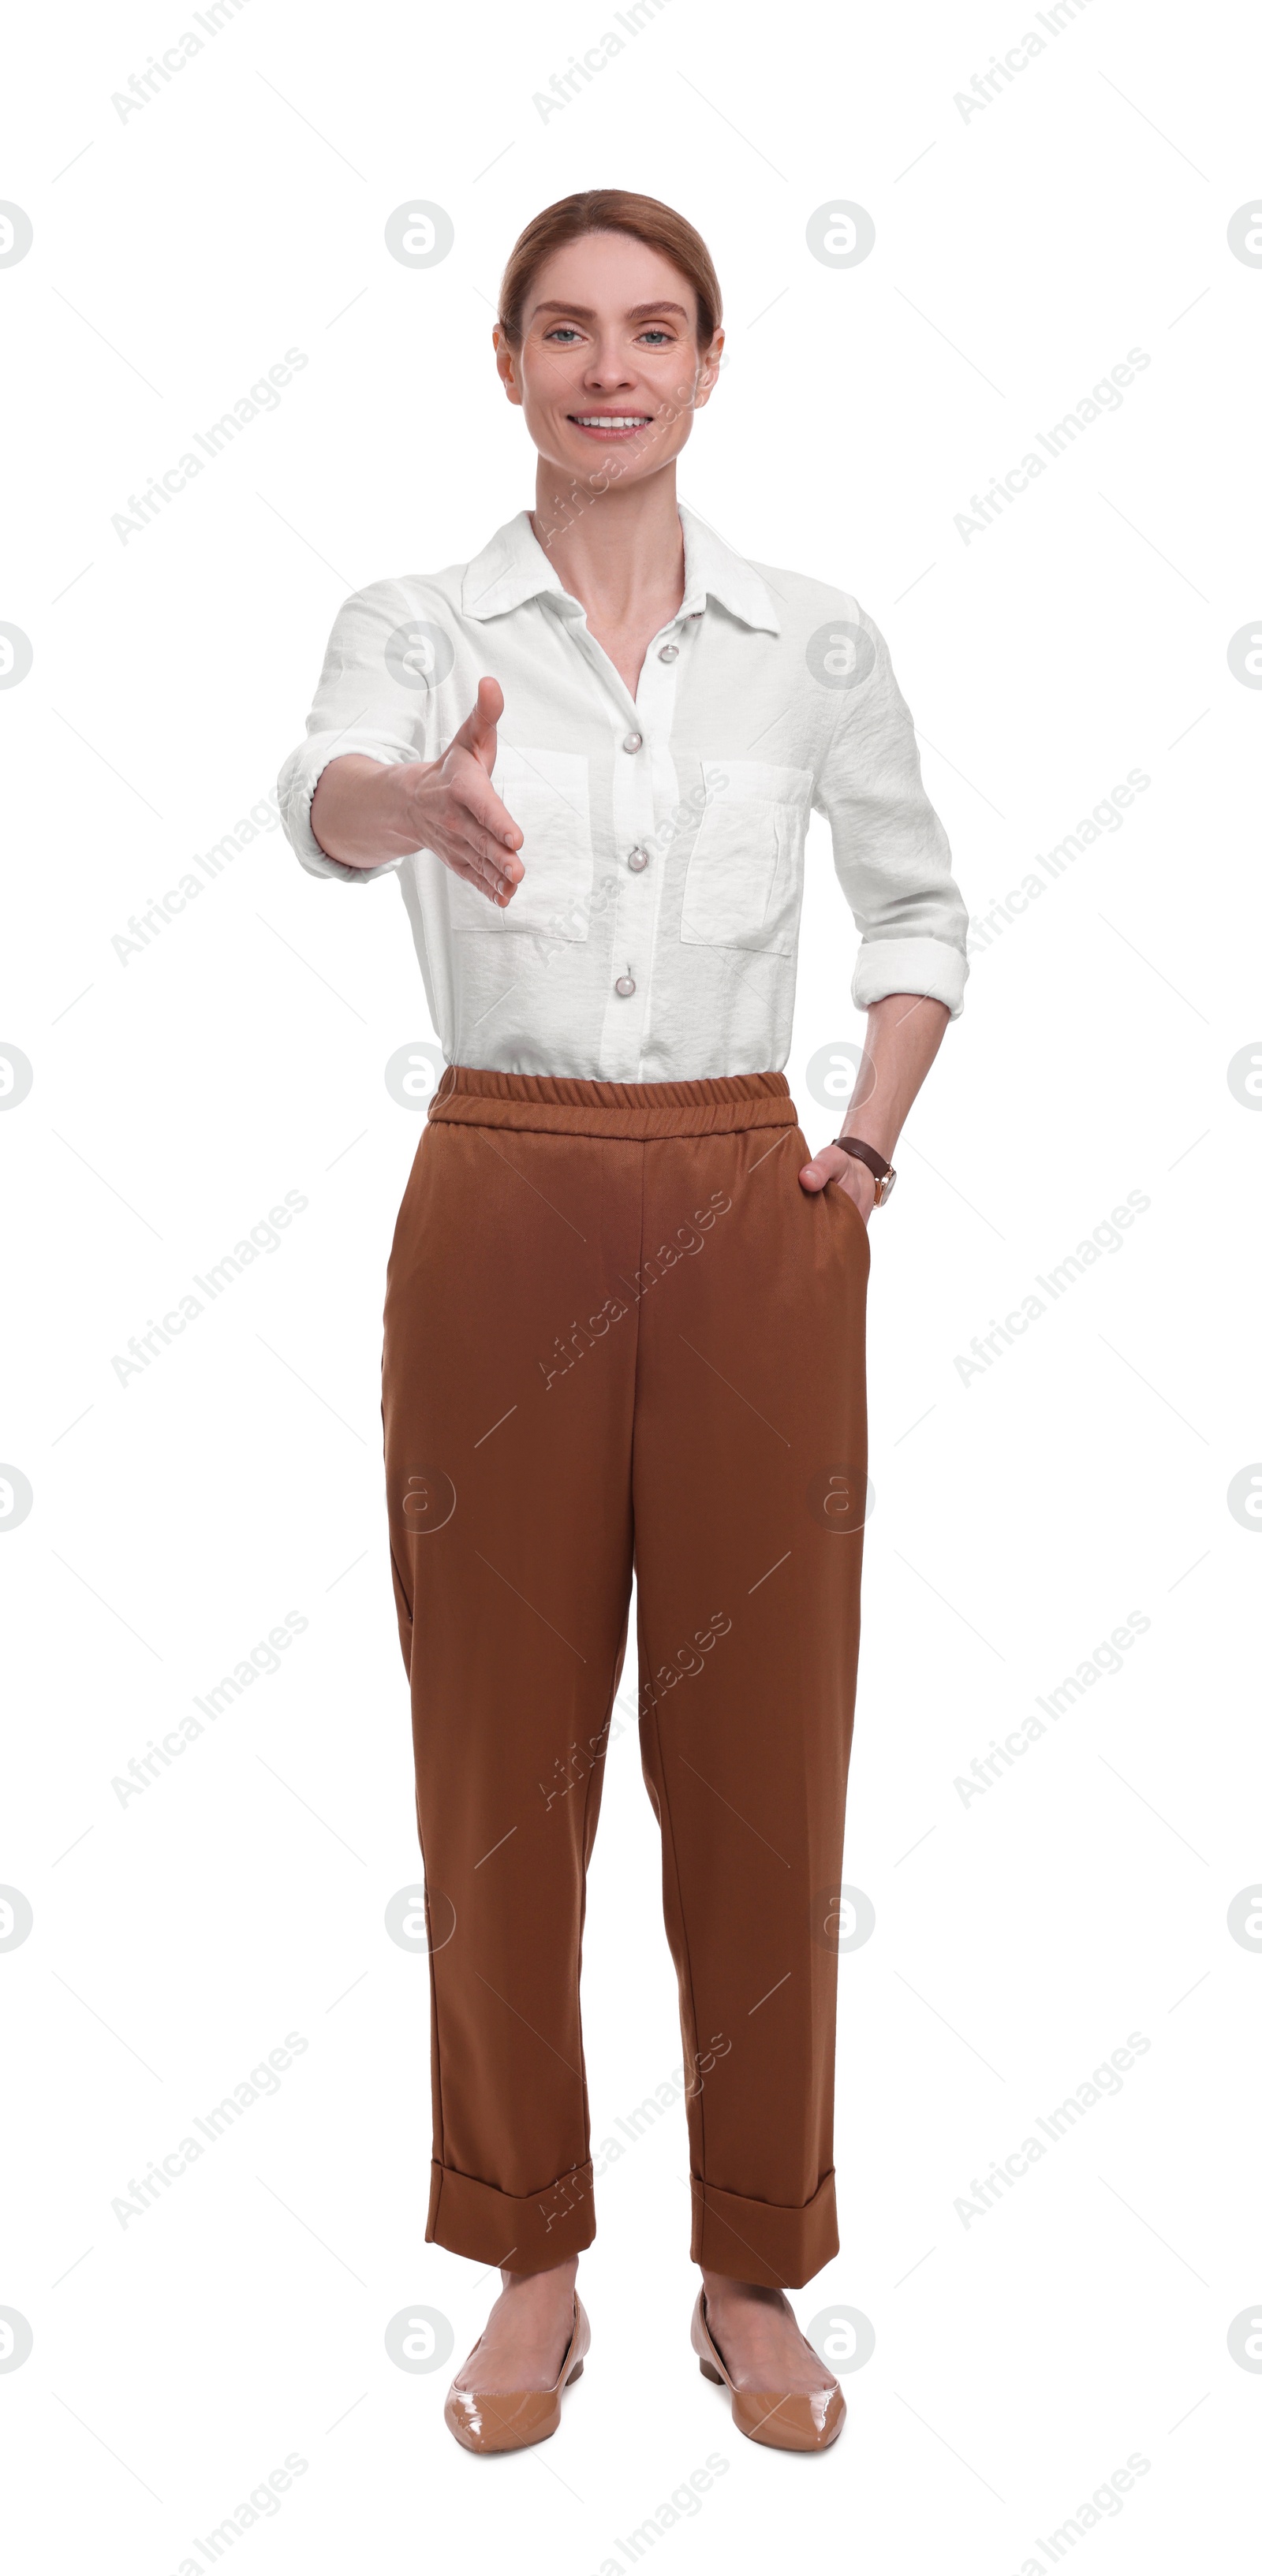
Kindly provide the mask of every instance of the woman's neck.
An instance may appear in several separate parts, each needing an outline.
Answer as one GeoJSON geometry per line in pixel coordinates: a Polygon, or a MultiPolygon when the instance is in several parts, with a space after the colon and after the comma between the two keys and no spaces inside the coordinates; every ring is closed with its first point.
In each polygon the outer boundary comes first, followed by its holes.
{"type": "Polygon", "coordinates": [[[645,630],[649,636],[674,615],[684,596],[684,547],[676,494],[674,462],[629,488],[592,492],[577,482],[560,491],[555,471],[540,457],[532,527],[565,589],[585,607],[592,630],[645,630]]]}

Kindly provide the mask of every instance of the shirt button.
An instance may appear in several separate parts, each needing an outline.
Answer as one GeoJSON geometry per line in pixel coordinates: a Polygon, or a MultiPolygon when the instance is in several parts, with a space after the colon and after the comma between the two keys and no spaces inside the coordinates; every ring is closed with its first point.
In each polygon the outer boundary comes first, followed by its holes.
{"type": "Polygon", "coordinates": [[[641,873],[648,865],[648,853],[642,848],[637,846],[628,853],[627,860],[628,867],[632,872],[641,873]]]}
{"type": "Polygon", "coordinates": [[[658,656],[659,660],[665,663],[672,663],[678,656],[678,647],[672,644],[668,644],[660,648],[658,656]]]}
{"type": "Polygon", "coordinates": [[[614,990],[620,997],[627,998],[634,994],[636,987],[634,979],[628,973],[616,979],[614,990]]]}
{"type": "Polygon", "coordinates": [[[624,738],[622,747],[626,753],[635,753],[642,747],[643,737],[639,732],[631,732],[624,738]]]}

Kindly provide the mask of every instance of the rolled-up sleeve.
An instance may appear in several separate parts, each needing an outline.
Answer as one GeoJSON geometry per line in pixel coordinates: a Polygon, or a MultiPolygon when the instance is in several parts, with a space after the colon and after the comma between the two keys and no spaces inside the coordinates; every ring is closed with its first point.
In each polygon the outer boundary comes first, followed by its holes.
{"type": "Polygon", "coordinates": [[[861,1009],[893,992],[922,993],[944,1002],[954,1019],[961,1012],[968,969],[966,954],[967,910],[952,873],[949,840],[923,786],[912,718],[895,678],[885,640],[865,612],[852,603],[856,620],[844,630],[855,640],[853,677],[841,672],[837,682],[840,704],[825,758],[817,776],[813,804],[830,819],[836,874],[862,937],[851,989],[853,1002],[861,1009]]]}
{"type": "Polygon", "coordinates": [[[321,773],[331,760],[354,752],[388,764],[425,759],[423,699],[398,681],[386,653],[417,612],[398,584],[381,581],[350,597],[340,611],[331,632],[304,741],[291,752],[278,775],[277,794],[285,835],[302,865],[312,873],[364,884],[400,868],[401,855],[371,867],[352,867],[330,857],[315,840],[310,821],[312,798],[321,773]]]}

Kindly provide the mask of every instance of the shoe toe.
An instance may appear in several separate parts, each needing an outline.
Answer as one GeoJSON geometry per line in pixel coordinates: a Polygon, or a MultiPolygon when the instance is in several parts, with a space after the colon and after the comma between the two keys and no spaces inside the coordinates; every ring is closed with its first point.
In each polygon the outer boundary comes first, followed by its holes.
{"type": "Polygon", "coordinates": [[[458,2442],[468,2450],[483,2453],[521,2448],[549,2437],[556,2430],[560,2420],[559,2395],[552,2390],[495,2393],[463,2391],[453,2386],[448,2393],[444,2409],[444,2420],[458,2442]]]}
{"type": "Polygon", "coordinates": [[[737,2389],[732,2392],[732,2419],[742,2434],[764,2446],[806,2451],[823,2450],[838,2437],[845,2414],[845,2400],[839,2387],[808,2394],[793,2394],[737,2389]]]}

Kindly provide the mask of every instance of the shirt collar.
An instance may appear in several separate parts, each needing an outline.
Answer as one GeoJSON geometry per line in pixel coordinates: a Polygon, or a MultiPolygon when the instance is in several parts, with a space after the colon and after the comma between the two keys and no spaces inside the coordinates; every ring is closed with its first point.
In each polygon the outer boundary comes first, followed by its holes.
{"type": "MultiPolygon", "coordinates": [[[[563,601],[570,597],[531,527],[529,511],[524,509],[500,529],[464,569],[460,599],[464,613],[482,621],[504,613],[541,594],[556,594],[563,601]]],[[[711,597],[748,627],[778,634],[780,629],[769,591],[754,568],[725,544],[714,530],[682,502],[678,505],[685,550],[685,590],[679,616],[700,613],[711,597]]]]}

